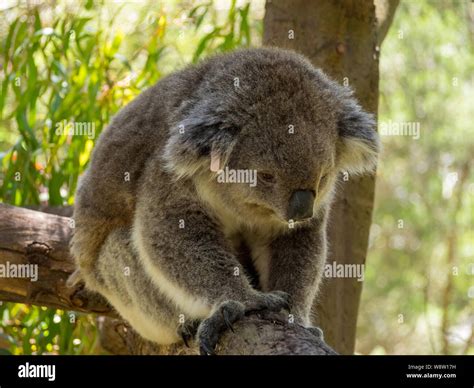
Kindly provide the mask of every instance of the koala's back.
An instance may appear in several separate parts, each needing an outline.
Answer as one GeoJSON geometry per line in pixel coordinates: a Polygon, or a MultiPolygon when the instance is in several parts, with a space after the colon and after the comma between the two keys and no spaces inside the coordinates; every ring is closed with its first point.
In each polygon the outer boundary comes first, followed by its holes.
{"type": "MultiPolygon", "coordinates": [[[[169,136],[170,116],[180,105],[184,98],[194,91],[190,86],[200,81],[201,71],[197,68],[188,68],[162,79],[155,85],[142,93],[133,101],[118,113],[100,136],[94,149],[89,167],[80,180],[75,198],[74,213],[75,228],[71,246],[71,251],[82,273],[86,274],[93,270],[96,258],[103,243],[111,231],[115,228],[132,224],[135,208],[137,193],[148,161],[152,159],[152,155],[160,154],[169,136]]],[[[159,185],[166,191],[171,181],[166,174],[160,174],[159,185]]]]}
{"type": "Polygon", "coordinates": [[[101,135],[94,149],[89,167],[80,181],[76,196],[75,215],[79,216],[83,212],[91,213],[98,217],[131,219],[135,203],[136,192],[147,162],[153,153],[160,153],[169,136],[169,126],[170,114],[178,107],[184,96],[193,90],[187,85],[192,85],[198,76],[196,69],[189,68],[165,78],[152,87],[142,93],[133,101],[118,113],[110,124],[101,135]]]}

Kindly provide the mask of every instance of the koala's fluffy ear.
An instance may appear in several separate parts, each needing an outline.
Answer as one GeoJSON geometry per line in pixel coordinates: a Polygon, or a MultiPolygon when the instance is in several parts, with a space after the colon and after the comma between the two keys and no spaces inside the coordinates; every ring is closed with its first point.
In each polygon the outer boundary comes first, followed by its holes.
{"type": "Polygon", "coordinates": [[[338,166],[340,170],[346,171],[351,174],[362,174],[368,172],[372,172],[376,166],[378,154],[380,150],[380,142],[379,137],[375,129],[376,124],[373,115],[365,112],[352,97],[347,96],[343,100],[342,108],[339,114],[338,122],[339,138],[337,146],[337,154],[338,166]]]}
{"type": "Polygon", "coordinates": [[[229,124],[224,122],[216,115],[208,112],[193,110],[174,126],[170,130],[170,136],[166,144],[164,152],[165,167],[169,171],[174,173],[178,178],[191,176],[204,169],[211,170],[215,170],[221,168],[226,164],[237,138],[239,129],[229,124]]]}

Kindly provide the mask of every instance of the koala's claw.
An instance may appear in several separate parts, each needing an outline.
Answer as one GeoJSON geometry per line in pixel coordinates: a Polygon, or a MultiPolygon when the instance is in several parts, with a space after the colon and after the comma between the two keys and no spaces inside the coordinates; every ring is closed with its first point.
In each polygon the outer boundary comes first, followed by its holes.
{"type": "Polygon", "coordinates": [[[213,347],[203,342],[201,343],[200,344],[200,354],[203,355],[208,355],[210,356],[215,355],[215,352],[213,347]]]}
{"type": "Polygon", "coordinates": [[[289,313],[291,309],[289,300],[287,300],[287,302],[286,300],[282,306],[283,309],[288,311],[289,313]]]}
{"type": "Polygon", "coordinates": [[[190,348],[188,341],[188,339],[189,339],[187,335],[184,335],[182,332],[181,337],[184,343],[187,348],[190,348]]]}
{"type": "Polygon", "coordinates": [[[182,339],[186,347],[190,348],[189,344],[189,341],[193,339],[197,332],[200,322],[199,320],[191,320],[193,321],[188,321],[178,327],[178,334],[182,339]]]}
{"type": "Polygon", "coordinates": [[[223,317],[224,322],[227,328],[230,329],[234,334],[234,330],[231,322],[231,318],[227,309],[223,309],[222,311],[223,317]]]}
{"type": "Polygon", "coordinates": [[[234,332],[232,325],[234,323],[243,317],[245,312],[245,307],[242,303],[235,301],[227,301],[222,303],[210,317],[203,321],[198,330],[198,336],[200,347],[200,353],[203,355],[211,355],[215,354],[214,349],[217,344],[221,333],[228,329],[234,332]]]}

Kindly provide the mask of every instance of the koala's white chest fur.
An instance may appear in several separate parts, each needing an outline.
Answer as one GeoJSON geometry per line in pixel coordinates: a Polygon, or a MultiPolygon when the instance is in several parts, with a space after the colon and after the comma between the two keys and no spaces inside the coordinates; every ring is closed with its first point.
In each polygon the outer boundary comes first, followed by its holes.
{"type": "Polygon", "coordinates": [[[258,222],[250,218],[243,220],[226,207],[216,195],[206,184],[197,182],[196,186],[200,199],[206,204],[210,211],[212,216],[220,223],[224,235],[227,239],[232,247],[237,252],[243,243],[250,250],[250,254],[253,266],[257,272],[260,286],[263,291],[267,291],[270,267],[271,251],[270,246],[271,242],[278,234],[283,233],[282,226],[274,224],[270,222],[266,223],[258,222]]]}

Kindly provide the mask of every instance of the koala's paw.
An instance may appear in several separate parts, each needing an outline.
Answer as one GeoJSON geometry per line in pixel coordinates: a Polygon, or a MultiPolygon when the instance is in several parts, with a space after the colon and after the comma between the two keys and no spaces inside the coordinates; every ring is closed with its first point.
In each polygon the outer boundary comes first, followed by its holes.
{"type": "Polygon", "coordinates": [[[200,354],[205,355],[213,355],[215,347],[219,339],[221,333],[227,329],[229,329],[233,331],[232,324],[243,317],[245,313],[245,305],[236,301],[226,301],[221,304],[210,317],[204,320],[199,327],[197,336],[199,341],[200,354]]]}
{"type": "Polygon", "coordinates": [[[262,311],[279,312],[283,309],[290,311],[290,296],[288,293],[281,291],[274,291],[266,293],[260,293],[254,298],[246,304],[246,313],[250,313],[255,312],[262,311]]]}
{"type": "Polygon", "coordinates": [[[197,336],[199,341],[200,351],[202,355],[213,355],[215,347],[222,333],[227,329],[233,331],[232,324],[243,318],[245,314],[261,311],[279,312],[283,309],[289,310],[289,295],[281,291],[274,291],[267,293],[258,293],[250,299],[244,302],[233,301],[233,300],[223,302],[214,312],[211,316],[202,322],[198,330],[197,336]]]}
{"type": "Polygon", "coordinates": [[[187,348],[188,346],[189,348],[189,341],[193,340],[197,333],[201,320],[195,320],[190,320],[186,321],[178,327],[177,332],[179,337],[180,336],[187,348]]]}

